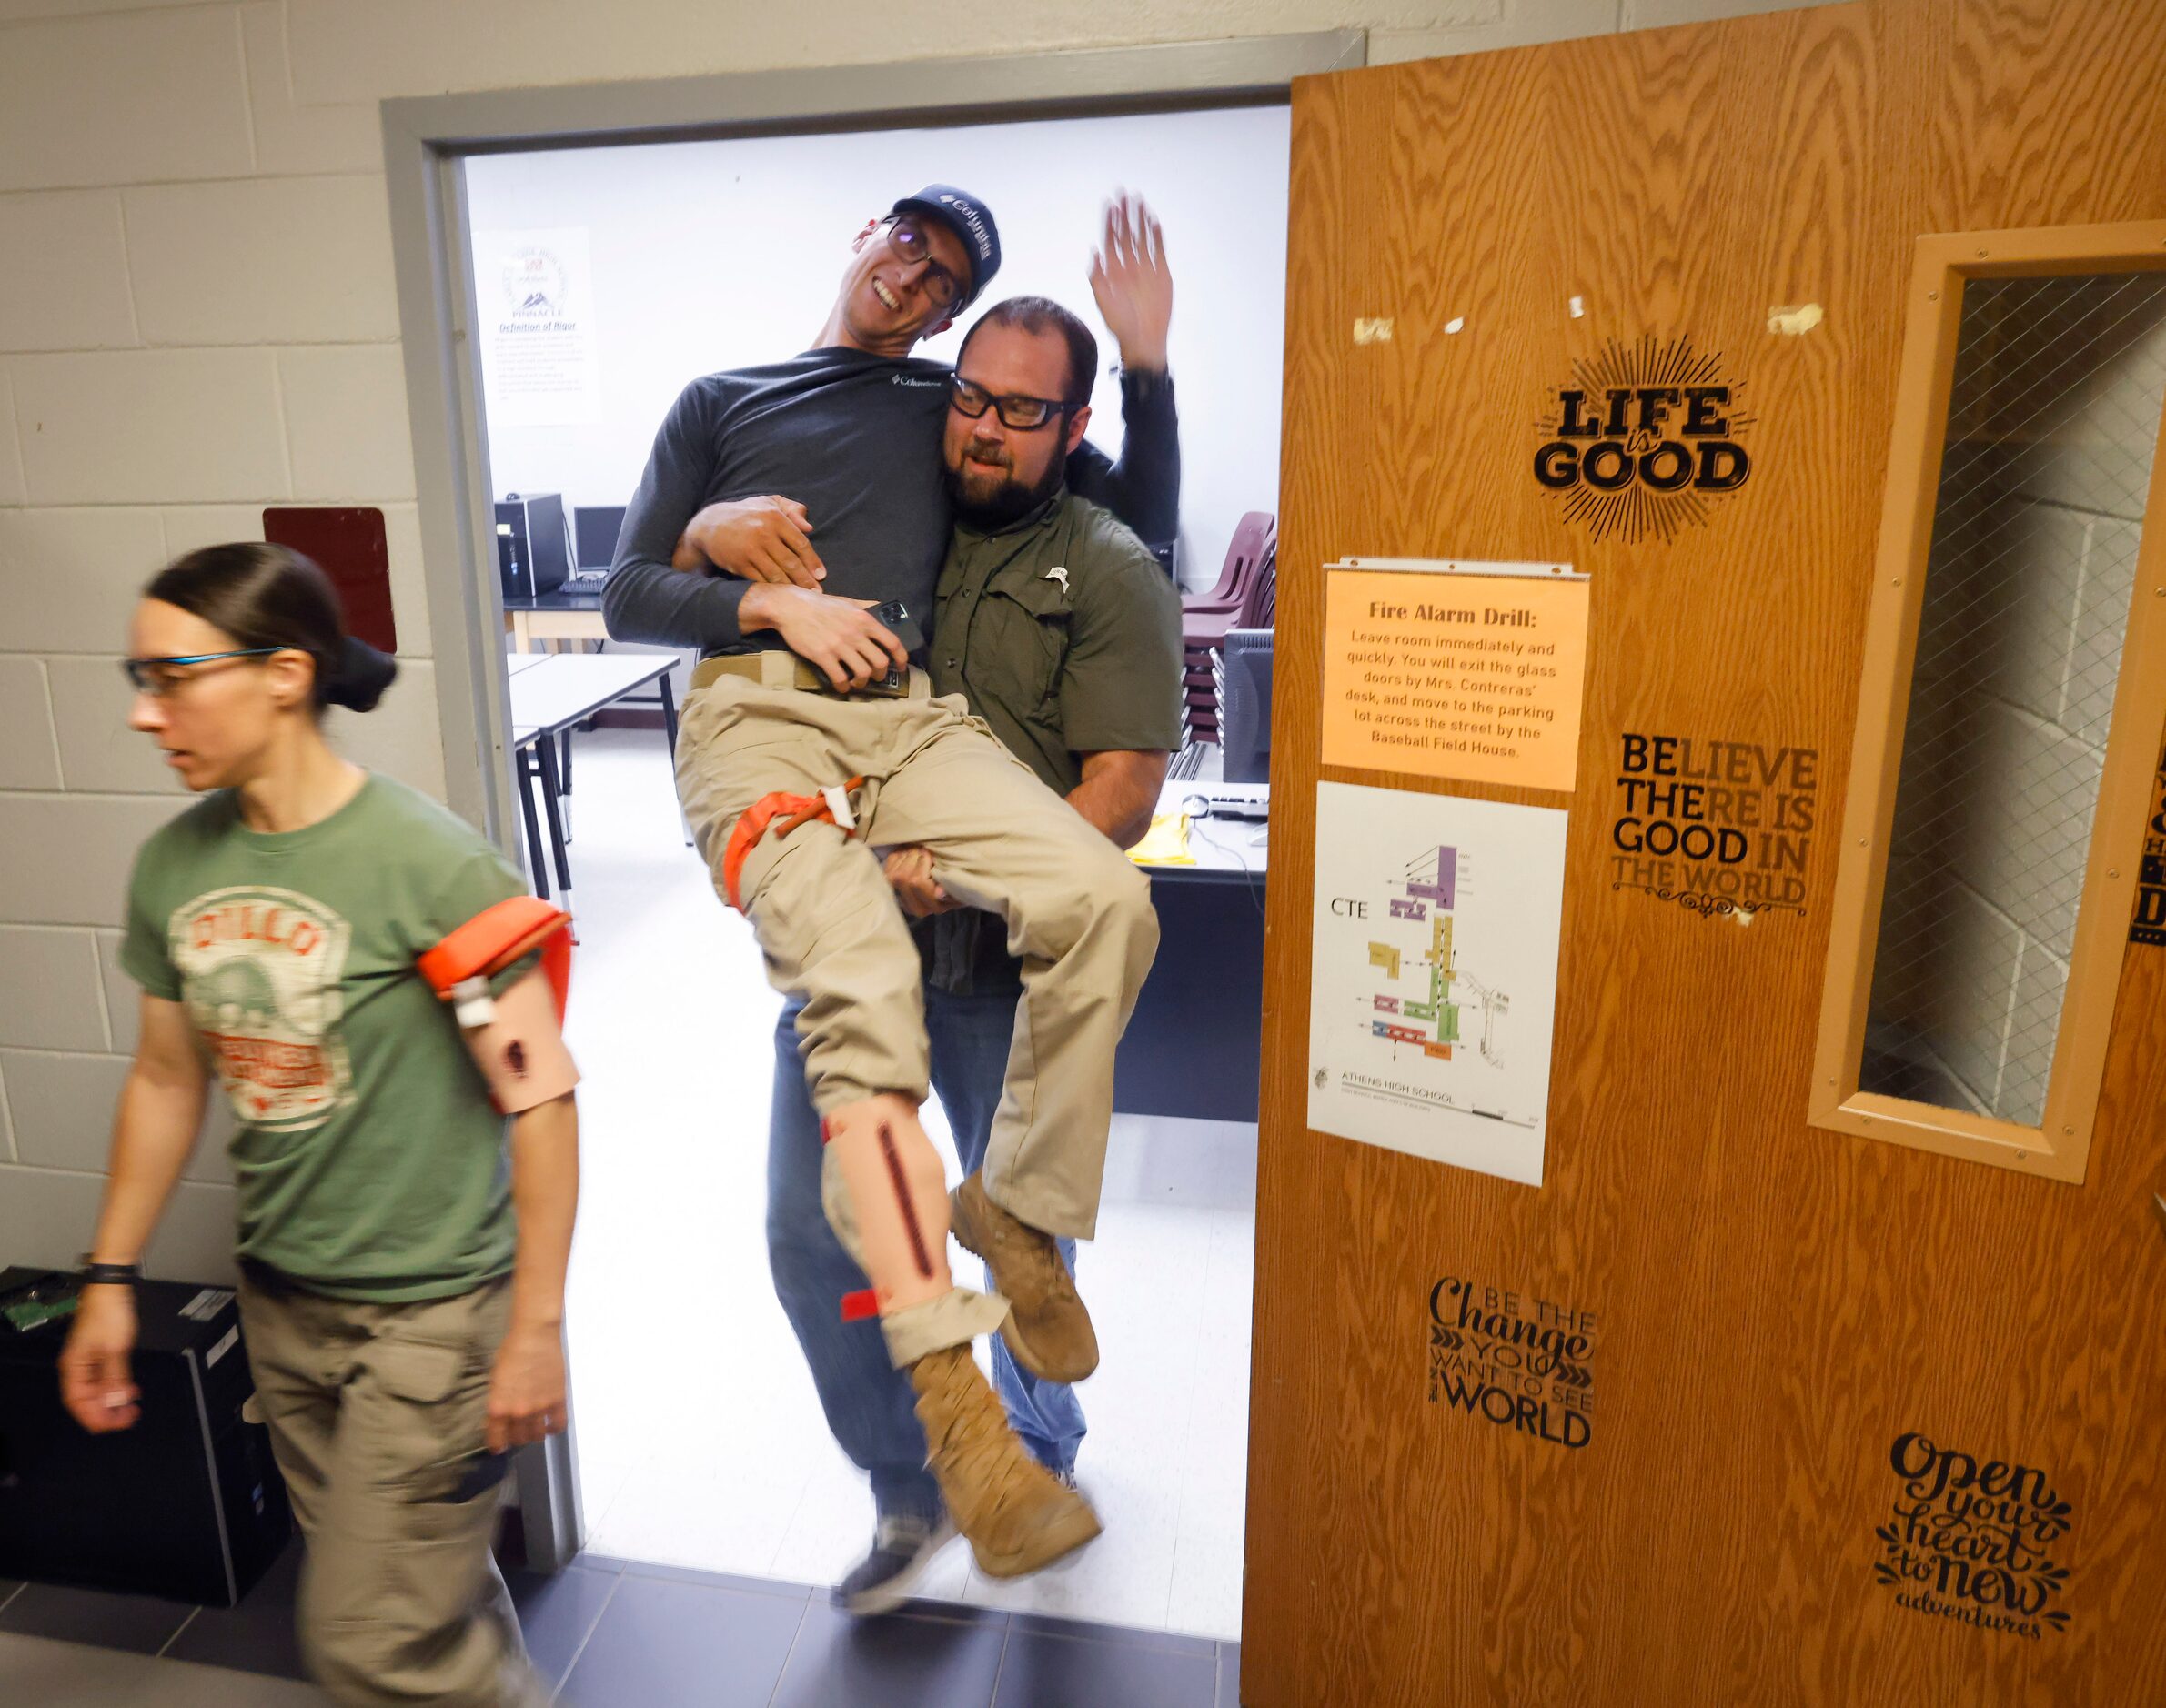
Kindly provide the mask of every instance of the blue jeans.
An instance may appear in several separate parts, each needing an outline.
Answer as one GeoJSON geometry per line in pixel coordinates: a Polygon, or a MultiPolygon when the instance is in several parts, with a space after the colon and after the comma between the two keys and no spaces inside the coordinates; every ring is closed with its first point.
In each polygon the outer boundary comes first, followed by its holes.
{"type": "MultiPolygon", "coordinates": [[[[941,1507],[908,1376],[892,1367],[877,1321],[843,1323],[838,1311],[842,1295],[868,1285],[860,1269],[841,1246],[821,1206],[821,1124],[810,1099],[794,1027],[799,1004],[786,1003],[777,1022],[771,1124],[767,1234],[776,1293],[801,1345],[831,1432],[850,1458],[869,1474],[879,1511],[932,1515],[941,1507]]],[[[957,997],[928,987],[925,993],[932,1084],[947,1113],[965,1172],[981,1167],[1002,1088],[1017,999],[1012,992],[957,997]]],[[[1073,1388],[1030,1376],[1014,1364],[1003,1341],[993,1342],[994,1380],[1019,1437],[1037,1461],[1056,1471],[1071,1470],[1087,1426],[1073,1388]]],[[[1073,1273],[1076,1258],[1073,1241],[1059,1243],[1073,1273]]]]}

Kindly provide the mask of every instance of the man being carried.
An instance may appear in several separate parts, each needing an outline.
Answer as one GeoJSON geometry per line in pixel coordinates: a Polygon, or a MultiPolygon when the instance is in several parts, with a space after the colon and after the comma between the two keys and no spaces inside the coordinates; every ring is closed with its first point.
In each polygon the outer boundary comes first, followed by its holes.
{"type": "MultiPolygon", "coordinates": [[[[955,1287],[946,1260],[948,1209],[942,1165],[916,1118],[928,1081],[919,959],[872,850],[875,846],[926,847],[949,893],[1002,917],[1024,979],[978,1243],[1040,1281],[1053,1235],[1087,1233],[1095,1199],[1073,1210],[1072,1152],[1101,1156],[1111,1110],[1113,1052],[1156,944],[1146,882],[1114,848],[1004,750],[958,698],[934,699],[902,640],[870,610],[891,600],[926,613],[948,528],[937,479],[946,370],[908,357],[998,266],[998,240],[989,214],[963,192],[936,186],[864,231],[818,347],[791,362],[695,381],[666,419],[628,518],[604,608],[614,636],[703,648],[679,743],[679,791],[720,891],[754,924],[773,983],[804,1001],[798,1026],[826,1144],[821,1186],[830,1221],[869,1276],[891,1359],[910,1374],[942,1495],[989,1576],[1028,1572],[1089,1540],[1099,1527],[1089,1507],[1025,1455],[969,1352],[972,1337],[1001,1325],[1008,1302],[955,1287]],[[742,557],[817,569],[828,590],[670,573],[680,533],[713,561],[742,557]]],[[[1095,1343],[1073,1287],[1035,1285],[1017,1334],[1049,1376],[1073,1381],[1095,1364],[1095,1343]]]]}
{"type": "MultiPolygon", "coordinates": [[[[957,523],[938,592],[931,664],[934,690],[962,695],[1006,746],[1114,846],[1129,847],[1147,829],[1181,722],[1182,648],[1179,603],[1171,582],[1133,532],[1065,487],[1063,467],[1087,427],[1097,343],[1076,316],[1045,298],[1023,297],[995,305],[974,324],[959,354],[943,449],[957,523]]],[[[818,1120],[802,1080],[787,1005],[777,1035],[769,1233],[778,1291],[806,1352],[839,1442],[872,1473],[879,1518],[872,1550],[836,1590],[837,1603],[861,1615],[895,1607],[951,1534],[903,1382],[861,1328],[838,1323],[829,1300],[860,1283],[818,1216],[818,1120]]],[[[965,1245],[981,1251],[985,1181],[1003,1175],[994,1137],[1021,981],[999,919],[959,906],[932,849],[904,847],[887,853],[887,874],[912,916],[924,962],[931,1073],[966,1175],[952,1220],[965,1245]]],[[[1073,1388],[1045,1377],[1010,1319],[1006,1340],[993,1346],[993,1378],[1016,1432],[1033,1456],[1072,1487],[1085,1421],[1073,1388]]],[[[1171,285],[1159,253],[1125,302],[1100,300],[1121,341],[1125,376],[1163,373],[1171,285]]],[[[1067,1148],[1063,1201],[1023,1210],[1029,1223],[1087,1231],[1102,1179],[1103,1150],[1067,1148]]],[[[1059,1264],[1044,1253],[1042,1285],[1071,1286],[1074,1242],[1062,1240],[1059,1264]]],[[[1012,1263],[996,1284],[1021,1306],[1030,1297],[1012,1263]]]]}

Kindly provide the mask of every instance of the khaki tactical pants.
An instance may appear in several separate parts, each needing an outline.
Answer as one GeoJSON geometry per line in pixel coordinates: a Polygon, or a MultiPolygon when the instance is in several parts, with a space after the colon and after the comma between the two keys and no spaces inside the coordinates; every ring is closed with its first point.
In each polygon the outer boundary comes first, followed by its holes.
{"type": "Polygon", "coordinates": [[[549,1695],[529,1666],[515,1613],[491,1553],[506,1462],[483,1449],[489,1374],[509,1316],[509,1283],[497,1281],[458,1297],[407,1304],[368,1304],[326,1299],[254,1270],[245,1275],[238,1300],[257,1392],[250,1408],[265,1422],[307,1545],[297,1620],[303,1650],[313,1674],[337,1703],[357,1708],[438,1703],[443,1708],[545,1708],[549,1695]]]}
{"type": "Polygon", "coordinates": [[[688,696],[676,759],[680,800],[721,895],[723,851],[739,817],[771,792],[808,795],[862,774],[854,838],[823,821],[761,838],[744,863],[740,893],[776,988],[807,1000],[798,1023],[813,1102],[822,1114],[883,1091],[923,1100],[929,1090],[920,956],[875,850],[913,843],[931,849],[936,878],[952,897],[1001,916],[1023,975],[1005,1082],[984,1166],[984,1185],[994,1201],[1034,1228],[1085,1239],[1094,1232],[1112,1107],[1114,1051],[1158,943],[1147,879],[1121,852],[1006,749],[960,698],[846,698],[722,674],[688,696]]]}

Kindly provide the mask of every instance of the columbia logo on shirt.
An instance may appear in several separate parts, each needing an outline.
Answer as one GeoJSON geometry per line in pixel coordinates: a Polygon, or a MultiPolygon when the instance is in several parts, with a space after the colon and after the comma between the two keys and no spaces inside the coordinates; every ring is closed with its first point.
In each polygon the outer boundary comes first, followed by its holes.
{"type": "Polygon", "coordinates": [[[912,388],[941,388],[942,381],[913,378],[898,374],[892,377],[892,384],[912,388]]]}

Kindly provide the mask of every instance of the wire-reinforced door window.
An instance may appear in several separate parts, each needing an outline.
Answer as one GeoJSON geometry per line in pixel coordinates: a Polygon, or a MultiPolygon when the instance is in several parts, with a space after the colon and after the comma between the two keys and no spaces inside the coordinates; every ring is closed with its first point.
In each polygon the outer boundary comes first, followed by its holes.
{"type": "Polygon", "coordinates": [[[2147,270],[2116,256],[2039,256],[2060,234],[2036,231],[1923,245],[1864,681],[1814,1100],[1818,1123],[2077,1180],[2087,1150],[2141,835],[2124,825],[2159,735],[2158,695],[2128,677],[2138,649],[2139,569],[2161,543],[2145,538],[2166,385],[2166,259],[2153,244],[2147,270]]]}

